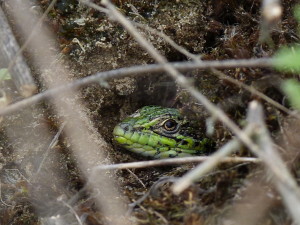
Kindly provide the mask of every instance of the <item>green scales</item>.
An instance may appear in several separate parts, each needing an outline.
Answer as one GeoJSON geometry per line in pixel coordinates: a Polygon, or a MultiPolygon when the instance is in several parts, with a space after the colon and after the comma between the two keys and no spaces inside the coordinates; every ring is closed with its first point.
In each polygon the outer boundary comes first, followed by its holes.
{"type": "Polygon", "coordinates": [[[130,151],[146,157],[157,158],[166,158],[181,157],[197,155],[202,155],[211,151],[213,144],[210,139],[203,137],[201,138],[196,135],[196,130],[190,126],[190,124],[180,113],[177,109],[171,108],[166,108],[158,106],[145,106],[124,120],[115,127],[113,133],[115,141],[126,149],[130,151]]]}

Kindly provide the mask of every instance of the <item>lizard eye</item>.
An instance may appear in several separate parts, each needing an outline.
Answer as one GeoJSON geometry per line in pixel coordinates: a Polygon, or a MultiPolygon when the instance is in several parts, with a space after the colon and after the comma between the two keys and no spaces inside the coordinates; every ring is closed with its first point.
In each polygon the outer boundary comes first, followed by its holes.
{"type": "Polygon", "coordinates": [[[175,120],[171,119],[167,119],[169,120],[166,120],[163,124],[164,129],[167,131],[174,131],[178,128],[178,124],[175,120]]]}

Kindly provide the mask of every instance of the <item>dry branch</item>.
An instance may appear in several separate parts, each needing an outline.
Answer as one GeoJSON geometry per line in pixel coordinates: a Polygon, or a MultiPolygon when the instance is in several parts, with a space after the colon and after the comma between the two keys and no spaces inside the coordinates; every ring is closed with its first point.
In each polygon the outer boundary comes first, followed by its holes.
{"type": "MultiPolygon", "coordinates": [[[[299,115],[294,113],[287,108],[280,104],[261,92],[257,90],[253,87],[247,85],[224,74],[224,73],[220,71],[215,68],[212,67],[210,68],[213,73],[214,74],[220,78],[218,79],[226,80],[236,85],[241,88],[242,88],[259,97],[280,110],[292,116],[296,117],[300,119],[299,115]]],[[[188,51],[183,47],[177,44],[168,36],[162,32],[156,30],[143,24],[137,23],[138,22],[133,22],[134,25],[164,39],[166,43],[167,43],[175,49],[184,55],[188,58],[192,59],[193,61],[197,63],[201,62],[200,57],[202,56],[193,54],[188,51]]]]}
{"type": "Polygon", "coordinates": [[[281,17],[283,9],[282,10],[281,1],[279,0],[263,0],[262,5],[262,10],[261,8],[262,13],[262,17],[265,22],[269,23],[273,23],[279,21],[281,17]]]}
{"type": "MultiPolygon", "coordinates": [[[[90,76],[80,79],[79,79],[67,84],[58,86],[38,94],[26,99],[19,101],[4,108],[0,110],[0,116],[10,115],[10,114],[49,98],[51,97],[55,97],[66,92],[70,90],[75,90],[81,87],[86,86],[90,84],[99,82],[99,80],[104,80],[116,78],[120,78],[124,76],[133,75],[138,75],[146,73],[151,73],[160,72],[164,70],[163,66],[154,64],[150,65],[145,65],[122,68],[114,70],[104,72],[100,72],[90,76]]],[[[190,62],[172,63],[171,65],[175,68],[181,71],[187,71],[197,69],[219,68],[220,69],[232,68],[247,67],[271,67],[273,63],[271,58],[262,58],[261,59],[237,60],[210,61],[190,62]]]]}
{"type": "Polygon", "coordinates": [[[263,42],[267,42],[271,44],[272,43],[271,38],[271,33],[273,29],[277,26],[281,18],[283,10],[281,5],[281,1],[279,0],[263,0],[261,10],[262,19],[261,23],[260,36],[260,41],[263,42]]]}
{"type": "Polygon", "coordinates": [[[280,110],[292,116],[294,116],[300,119],[300,115],[296,114],[284,106],[275,101],[266,95],[252,87],[247,85],[232,78],[226,75],[222,72],[218,70],[214,69],[212,69],[212,72],[218,76],[219,78],[230,82],[242,88],[259,97],[280,110]]]}
{"type": "Polygon", "coordinates": [[[8,23],[5,15],[3,11],[0,6],[0,68],[5,68],[9,68],[9,73],[11,74],[13,81],[18,91],[23,97],[27,97],[33,95],[36,91],[37,88],[31,75],[31,72],[22,55],[18,54],[19,46],[16,40],[8,23]],[[16,64],[10,68],[9,67],[9,63],[14,59],[16,64]]]}
{"type": "Polygon", "coordinates": [[[265,123],[263,117],[263,110],[261,105],[257,102],[252,102],[250,106],[253,109],[257,112],[252,116],[253,120],[252,122],[257,124],[257,137],[259,146],[262,150],[261,152],[267,159],[268,157],[268,162],[266,162],[267,168],[272,176],[274,183],[282,197],[283,201],[288,209],[293,219],[296,224],[300,224],[300,190],[298,184],[289,171],[286,164],[283,160],[280,155],[276,149],[268,131],[265,123]],[[271,170],[271,168],[277,168],[277,172],[280,173],[280,177],[278,176],[274,176],[274,171],[271,170]]]}
{"type": "MultiPolygon", "coordinates": [[[[142,168],[160,166],[175,165],[179,164],[192,163],[206,162],[205,161],[211,160],[211,156],[195,156],[191,157],[178,158],[166,159],[153,160],[143,161],[126,163],[122,163],[109,165],[101,165],[94,168],[95,171],[110,170],[116,170],[134,168],[142,168]]],[[[251,157],[224,157],[218,161],[221,163],[259,163],[262,161],[258,159],[251,157]]],[[[231,149],[236,149],[235,147],[236,143],[232,143],[231,149]]]]}

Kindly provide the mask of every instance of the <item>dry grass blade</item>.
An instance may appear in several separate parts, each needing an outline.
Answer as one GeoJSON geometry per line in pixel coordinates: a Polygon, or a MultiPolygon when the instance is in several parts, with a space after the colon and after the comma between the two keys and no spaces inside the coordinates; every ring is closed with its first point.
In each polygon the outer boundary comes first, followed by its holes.
{"type": "MultiPolygon", "coordinates": [[[[94,168],[95,171],[110,170],[116,170],[134,168],[142,168],[160,166],[173,165],[191,163],[195,163],[208,161],[215,160],[208,156],[197,156],[193,157],[190,157],[166,159],[153,160],[143,161],[137,162],[123,163],[108,165],[101,165],[94,168]]],[[[221,157],[223,158],[218,161],[218,163],[259,163],[262,161],[258,159],[251,157],[221,157]]],[[[241,145],[236,141],[232,141],[234,142],[229,144],[231,145],[226,146],[226,150],[232,150],[236,149],[236,145],[239,146],[241,145]]]]}
{"type": "MultiPolygon", "coordinates": [[[[180,193],[190,186],[191,184],[202,176],[214,169],[218,164],[222,163],[222,162],[231,157],[226,157],[229,155],[240,148],[242,144],[238,139],[233,139],[230,141],[222,147],[209,157],[208,156],[207,160],[202,163],[194,169],[190,171],[182,177],[175,182],[172,188],[172,189],[175,194],[179,194],[180,193]]],[[[244,132],[250,136],[253,134],[253,127],[250,125],[245,128],[244,132]]],[[[232,157],[232,159],[240,158],[242,162],[242,159],[246,160],[249,158],[243,157],[232,157]]],[[[260,162],[260,160],[255,158],[252,159],[254,159],[258,162],[260,162]]]]}
{"type": "Polygon", "coordinates": [[[162,38],[175,49],[179,52],[186,56],[188,56],[186,57],[192,59],[196,62],[199,62],[201,56],[198,56],[191,53],[181,46],[180,46],[168,36],[165,33],[157,31],[157,30],[147,26],[146,25],[134,22],[133,24],[138,27],[147,31],[151,32],[151,33],[156,35],[162,38]]]}
{"type": "Polygon", "coordinates": [[[58,201],[63,203],[65,206],[69,208],[69,209],[76,218],[77,221],[79,225],[83,225],[83,224],[79,216],[76,212],[73,207],[66,202],[64,200],[61,196],[58,200],[58,201]]]}
{"type": "Polygon", "coordinates": [[[65,126],[65,123],[63,123],[56,134],[53,138],[50,144],[49,145],[48,149],[46,150],[39,166],[34,177],[31,178],[35,179],[33,178],[38,175],[42,168],[44,163],[47,158],[48,155],[50,151],[55,145],[56,144],[57,144],[59,138],[65,126]]]}

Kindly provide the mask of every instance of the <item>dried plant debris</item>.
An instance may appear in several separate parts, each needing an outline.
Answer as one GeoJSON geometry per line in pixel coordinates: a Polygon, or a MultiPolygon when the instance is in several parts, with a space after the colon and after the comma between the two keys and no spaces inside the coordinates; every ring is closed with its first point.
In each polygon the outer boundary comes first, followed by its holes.
{"type": "MultiPolygon", "coordinates": [[[[50,144],[60,127],[60,121],[65,119],[57,116],[50,102],[46,101],[21,112],[8,117],[1,123],[0,140],[0,224],[84,224],[91,225],[104,224],[108,220],[96,206],[97,194],[91,192],[87,186],[88,180],[77,167],[78,163],[72,152],[72,143],[62,132],[54,144],[50,144]],[[40,173],[36,173],[41,166],[40,173]]],[[[228,163],[220,165],[181,194],[177,196],[170,191],[175,178],[180,177],[196,165],[190,164],[179,166],[125,170],[109,173],[110,177],[116,174],[122,199],[127,199],[129,203],[137,202],[128,214],[132,224],[291,224],[292,220],[284,208],[280,198],[261,167],[249,163],[239,164],[228,163]],[[254,210],[259,205],[260,214],[254,210]]],[[[186,61],[191,59],[173,48],[161,37],[143,27],[151,27],[168,36],[179,45],[204,60],[241,59],[272,56],[280,45],[298,41],[297,24],[293,16],[293,8],[297,0],[282,1],[283,11],[282,21],[271,30],[269,43],[260,42],[260,30],[261,18],[260,14],[261,0],[212,0],[208,1],[192,0],[166,0],[136,1],[116,0],[112,1],[127,18],[140,25],[138,29],[156,49],[170,61],[186,61]]],[[[69,71],[70,79],[78,79],[98,72],[136,65],[150,64],[155,62],[123,28],[104,13],[88,7],[76,0],[58,0],[49,14],[44,24],[53,32],[60,51],[57,55],[57,60],[61,61],[69,71]]],[[[190,97],[187,90],[179,88],[176,82],[164,73],[158,73],[139,76],[128,76],[112,80],[101,80],[97,83],[84,88],[73,97],[81,100],[92,123],[110,146],[111,152],[105,152],[105,157],[116,163],[136,161],[142,159],[119,148],[112,142],[112,131],[115,125],[141,107],[147,105],[158,105],[177,108],[197,123],[202,130],[206,128],[205,122],[209,115],[203,106],[190,97]]],[[[243,127],[249,102],[259,97],[223,79],[219,79],[213,71],[195,70],[184,74],[208,99],[222,108],[235,121],[243,127]]],[[[254,88],[280,103],[285,103],[284,96],[280,89],[281,80],[288,76],[269,69],[245,68],[223,70],[226,75],[254,88]]],[[[298,127],[296,122],[269,104],[262,101],[265,107],[266,122],[272,136],[278,145],[285,143],[281,149],[284,154],[289,148],[299,149],[297,138],[298,127]]],[[[215,123],[213,137],[218,148],[232,138],[232,134],[220,123],[215,123]]],[[[290,162],[293,173],[298,178],[299,170],[297,163],[299,158],[288,154],[284,157],[290,162]]],[[[51,1],[47,0],[32,1],[32,10],[45,10],[51,1]]],[[[39,84],[40,91],[45,90],[39,70],[34,70],[35,78],[39,84]]],[[[236,155],[247,156],[251,155],[246,149],[241,149],[236,155]]],[[[101,146],[97,137],[92,135],[91,139],[101,146]]],[[[13,102],[18,100],[15,96],[13,102]]],[[[93,3],[100,4],[97,0],[93,3]]]]}

